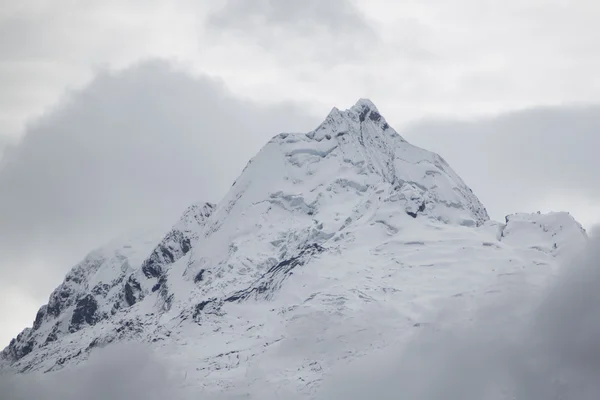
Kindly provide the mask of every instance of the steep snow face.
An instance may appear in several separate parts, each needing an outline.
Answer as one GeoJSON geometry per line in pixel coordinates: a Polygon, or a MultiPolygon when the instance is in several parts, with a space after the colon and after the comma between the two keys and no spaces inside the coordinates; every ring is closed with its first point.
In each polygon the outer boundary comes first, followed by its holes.
{"type": "Polygon", "coordinates": [[[317,130],[304,134],[279,134],[252,159],[220,204],[193,205],[162,240],[136,250],[144,255],[124,268],[120,257],[110,255],[110,261],[86,262],[76,288],[69,277],[52,296],[60,298],[65,284],[70,293],[55,313],[52,298],[33,327],[23,332],[1,355],[15,371],[51,371],[85,360],[90,351],[113,342],[131,339],[148,342],[174,361],[173,371],[189,374],[185,384],[204,392],[250,394],[255,398],[283,387],[313,395],[323,377],[336,366],[403,340],[424,324],[433,324],[441,307],[460,301],[479,301],[492,293],[509,289],[518,279],[536,288],[555,272],[557,261],[584,245],[586,234],[568,214],[508,216],[506,224],[489,221],[485,208],[440,156],[409,144],[392,129],[370,101],[362,100],[345,112],[334,108],[317,130]],[[92,288],[109,281],[99,296],[92,288]]]}
{"type": "Polygon", "coordinates": [[[205,282],[199,286],[200,295],[209,298],[240,290],[250,290],[253,297],[271,297],[272,288],[256,283],[259,287],[248,287],[250,283],[276,271],[279,263],[286,262],[305,253],[310,246],[334,243],[344,238],[351,227],[379,223],[394,231],[408,218],[468,226],[479,226],[488,219],[487,212],[476,197],[440,156],[409,144],[391,128],[369,100],[361,100],[346,112],[334,109],[317,129],[306,134],[281,134],[272,139],[249,164],[208,221],[201,239],[184,273],[190,277],[202,273],[205,282]]]}
{"type": "Polygon", "coordinates": [[[63,283],[51,294],[47,305],[42,306],[38,312],[32,327],[26,329],[18,335],[2,353],[3,358],[10,360],[18,360],[39,349],[87,326],[109,317],[123,288],[126,277],[134,272],[136,267],[142,260],[140,256],[150,250],[157,243],[156,234],[149,233],[138,237],[116,240],[102,248],[92,252],[68,273],[63,283]]]}
{"type": "Polygon", "coordinates": [[[292,196],[294,201],[307,212],[313,209],[325,213],[322,207],[328,203],[327,198],[333,198],[326,192],[354,191],[363,197],[377,191],[384,200],[395,202],[411,216],[422,214],[445,222],[476,226],[489,219],[487,212],[472,192],[440,156],[409,144],[391,128],[369,100],[361,100],[353,107],[345,112],[334,108],[323,123],[314,131],[307,134],[282,134],[274,138],[250,163],[225,200],[231,209],[243,195],[244,203],[236,206],[250,206],[269,197],[292,196]]]}
{"type": "Polygon", "coordinates": [[[26,329],[18,335],[2,353],[2,358],[11,361],[19,360],[38,349],[46,347],[63,338],[109,319],[114,318],[144,297],[140,276],[148,270],[156,271],[158,276],[164,267],[178,260],[190,250],[192,245],[198,240],[198,233],[216,206],[209,203],[199,203],[190,206],[179,220],[161,241],[157,232],[146,232],[141,235],[114,240],[104,247],[91,253],[68,273],[64,281],[51,295],[47,305],[42,306],[38,312],[32,327],[26,329]]]}

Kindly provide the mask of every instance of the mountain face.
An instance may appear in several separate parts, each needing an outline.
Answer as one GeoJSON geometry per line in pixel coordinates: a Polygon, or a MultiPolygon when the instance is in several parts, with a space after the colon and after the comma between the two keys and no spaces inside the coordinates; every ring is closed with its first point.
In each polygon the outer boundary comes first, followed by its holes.
{"type": "Polygon", "coordinates": [[[128,340],[147,342],[190,375],[186,383],[207,392],[243,394],[284,387],[306,395],[314,394],[322,380],[333,368],[407,338],[420,326],[432,322],[435,312],[459,298],[478,299],[505,287],[500,276],[521,277],[535,287],[556,271],[557,262],[579,250],[586,240],[584,229],[566,213],[510,215],[504,223],[490,221],[484,206],[441,156],[413,146],[392,129],[370,101],[362,100],[345,112],[334,108],[318,128],[306,134],[279,134],[252,159],[219,204],[193,204],[162,239],[142,237],[95,251],[74,267],[38,313],[32,327],[21,332],[1,354],[4,371],[47,372],[85,361],[93,349],[128,340]]]}
{"type": "MultiPolygon", "coordinates": [[[[147,276],[160,277],[163,270],[185,255],[198,240],[200,230],[216,206],[209,203],[202,204],[198,203],[189,207],[180,219],[158,244],[152,235],[144,235],[124,241],[118,241],[91,253],[68,273],[64,281],[51,295],[47,305],[42,306],[37,314],[32,328],[28,328],[19,334],[2,353],[2,357],[10,361],[20,360],[37,348],[41,348],[79,331],[84,330],[103,321],[118,317],[121,313],[143,299],[146,293],[141,289],[140,281],[147,276]],[[145,260],[139,257],[144,254],[150,254],[145,260]]],[[[58,364],[64,363],[60,358],[58,364]]]]}

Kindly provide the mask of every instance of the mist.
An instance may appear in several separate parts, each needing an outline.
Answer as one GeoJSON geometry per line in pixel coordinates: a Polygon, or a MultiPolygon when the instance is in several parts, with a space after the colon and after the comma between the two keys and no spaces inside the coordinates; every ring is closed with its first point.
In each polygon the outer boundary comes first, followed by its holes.
{"type": "MultiPolygon", "coordinates": [[[[524,284],[477,308],[464,324],[442,319],[433,326],[425,329],[404,347],[367,357],[344,371],[338,371],[325,386],[323,399],[357,400],[365,398],[427,400],[458,399],[465,400],[491,400],[512,399],[535,400],[569,399],[586,400],[598,399],[600,395],[600,382],[597,377],[600,370],[600,291],[600,238],[597,229],[590,239],[585,252],[563,265],[554,283],[539,294],[524,284]]],[[[448,310],[449,313],[471,315],[466,306],[464,310],[448,310]]]]}
{"type": "MultiPolygon", "coordinates": [[[[390,348],[356,361],[348,368],[339,369],[325,381],[317,399],[349,400],[370,398],[424,400],[502,400],[506,399],[545,400],[565,399],[588,400],[597,399],[600,392],[600,382],[597,378],[600,371],[600,291],[600,236],[597,229],[591,236],[586,248],[577,258],[565,263],[550,286],[539,291],[523,282],[480,304],[473,311],[465,301],[464,308],[441,310],[436,323],[419,331],[405,346],[390,348]]],[[[32,374],[0,379],[0,398],[8,400],[45,399],[49,400],[104,399],[207,399],[200,389],[183,391],[180,377],[172,376],[167,362],[142,345],[123,344],[96,351],[81,366],[50,374],[40,375],[32,374]]],[[[226,393],[210,399],[231,399],[226,393]]]]}
{"type": "Polygon", "coordinates": [[[111,346],[92,353],[89,358],[81,365],[53,373],[41,374],[34,373],[14,376],[0,377],[0,397],[4,400],[32,400],[36,399],[55,400],[129,400],[133,399],[158,400],[169,398],[184,399],[183,391],[177,389],[175,377],[170,376],[167,362],[157,356],[147,346],[129,343],[111,346]]]}

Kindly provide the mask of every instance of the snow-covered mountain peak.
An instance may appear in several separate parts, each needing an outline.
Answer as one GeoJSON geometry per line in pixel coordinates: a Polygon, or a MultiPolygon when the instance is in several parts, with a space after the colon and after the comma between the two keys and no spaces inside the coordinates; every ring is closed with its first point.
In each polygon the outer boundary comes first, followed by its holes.
{"type": "Polygon", "coordinates": [[[349,110],[334,109],[316,129],[307,133],[279,133],[254,156],[219,204],[197,203],[189,207],[169,231],[134,245],[117,243],[90,255],[71,271],[38,313],[32,328],[25,329],[0,355],[0,371],[54,371],[83,361],[96,348],[128,340],[146,342],[173,358],[196,392],[219,393],[235,388],[244,396],[252,385],[255,399],[262,389],[286,385],[311,394],[322,379],[335,366],[391,344],[430,321],[441,304],[484,297],[507,287],[505,281],[523,278],[538,285],[556,268],[556,261],[581,248],[586,239],[580,225],[565,213],[511,215],[502,223],[489,221],[486,210],[471,190],[440,156],[412,145],[398,135],[369,100],[361,99],[349,110]]]}
{"type": "MultiPolygon", "coordinates": [[[[278,177],[267,181],[283,189],[289,182],[298,183],[290,192],[298,192],[320,194],[319,188],[345,181],[351,187],[366,188],[360,193],[366,193],[375,188],[392,197],[400,197],[409,215],[423,214],[448,223],[479,225],[489,218],[486,210],[469,188],[440,156],[412,145],[402,138],[387,122],[370,100],[360,99],[351,109],[340,111],[335,107],[315,130],[305,134],[282,134],[275,137],[259,154],[254,160],[271,174],[286,174],[283,187],[278,177]],[[300,182],[306,183],[313,181],[317,187],[302,188],[300,182]]],[[[253,186],[258,179],[252,178],[253,186]]]]}
{"type": "MultiPolygon", "coordinates": [[[[190,206],[161,241],[153,242],[153,249],[135,253],[135,257],[122,249],[94,253],[74,269],[38,314],[33,329],[24,331],[3,354],[12,361],[24,359],[37,349],[50,352],[59,348],[55,342],[107,321],[116,324],[150,314],[160,326],[163,318],[197,313],[196,306],[204,309],[210,302],[217,315],[224,303],[276,297],[295,266],[307,263],[323,252],[337,251],[359,240],[363,232],[374,230],[374,235],[393,235],[418,220],[426,223],[473,227],[482,225],[489,217],[475,195],[441,157],[408,143],[393,130],[369,100],[361,99],[350,109],[342,111],[334,109],[317,129],[306,134],[280,134],[267,143],[250,162],[219,204],[199,203],[190,206]]],[[[107,328],[109,333],[93,334],[93,343],[111,341],[118,335],[107,328]]]]}
{"type": "Polygon", "coordinates": [[[351,107],[352,110],[359,113],[366,109],[373,111],[378,112],[378,110],[374,103],[369,99],[363,98],[362,98],[357,101],[353,107],[351,107]]]}
{"type": "Polygon", "coordinates": [[[402,139],[388,124],[385,119],[379,112],[374,103],[367,99],[360,99],[356,104],[349,109],[342,111],[334,107],[320,126],[314,131],[308,134],[312,139],[321,140],[324,138],[335,137],[348,134],[352,135],[379,134],[389,130],[388,135],[395,135],[402,139]]]}

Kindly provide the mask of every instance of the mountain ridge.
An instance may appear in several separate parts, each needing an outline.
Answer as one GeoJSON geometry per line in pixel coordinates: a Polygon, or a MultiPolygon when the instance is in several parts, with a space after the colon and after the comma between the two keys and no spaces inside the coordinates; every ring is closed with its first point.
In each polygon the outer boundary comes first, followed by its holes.
{"type": "MultiPolygon", "coordinates": [[[[514,214],[502,224],[490,220],[484,206],[441,156],[411,145],[391,128],[372,102],[361,98],[351,109],[340,111],[335,107],[315,130],[305,134],[281,133],[270,140],[249,163],[219,204],[195,203],[160,240],[151,239],[138,249],[137,262],[124,249],[87,258],[75,267],[39,311],[32,328],[27,328],[3,351],[4,369],[22,372],[53,371],[84,361],[92,350],[118,341],[132,340],[147,342],[162,350],[198,338],[194,358],[203,366],[195,371],[205,387],[215,391],[236,386],[224,371],[229,371],[243,381],[241,365],[253,365],[295,340],[289,330],[298,329],[297,322],[329,317],[344,324],[367,309],[394,310],[389,327],[408,333],[410,327],[420,323],[434,307],[424,295],[409,286],[423,287],[440,301],[459,291],[485,293],[484,287],[495,284],[483,260],[512,273],[518,266],[547,265],[550,274],[556,259],[565,258],[585,242],[585,232],[569,214],[514,214]],[[248,333],[235,339],[229,328],[248,333]],[[432,287],[431,276],[443,283],[432,287]],[[456,283],[452,273],[466,281],[456,283]],[[473,281],[473,289],[464,283],[473,281]]],[[[300,374],[299,392],[314,390],[322,374],[341,361],[349,348],[327,354],[311,348],[313,359],[309,362],[300,357],[285,368],[284,381],[300,374]]],[[[391,339],[380,332],[370,346],[385,346],[391,339]]],[[[361,338],[359,323],[346,340],[361,338]]],[[[329,339],[327,330],[319,325],[318,333],[329,339]]],[[[354,351],[357,357],[367,351],[368,346],[354,351]]],[[[531,279],[543,279],[536,270],[531,279]]]]}

